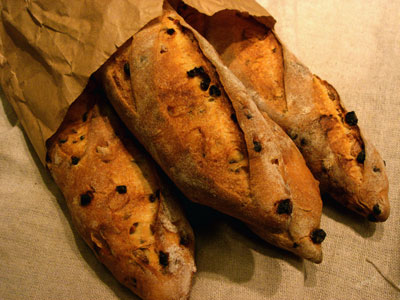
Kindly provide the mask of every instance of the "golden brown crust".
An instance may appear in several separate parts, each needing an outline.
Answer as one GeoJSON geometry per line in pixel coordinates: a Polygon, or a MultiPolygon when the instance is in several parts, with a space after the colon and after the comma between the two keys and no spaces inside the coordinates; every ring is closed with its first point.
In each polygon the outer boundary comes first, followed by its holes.
{"type": "Polygon", "coordinates": [[[266,239],[275,244],[316,262],[320,262],[322,257],[320,244],[311,241],[312,232],[319,227],[322,206],[317,183],[307,168],[301,155],[293,143],[274,122],[267,117],[263,117],[242,85],[222,64],[209,44],[199,36],[172,10],[166,9],[163,16],[152,22],[138,33],[107,62],[100,72],[107,93],[118,113],[130,129],[169,176],[191,200],[207,205],[245,221],[257,232],[262,230],[264,238],[273,234],[273,239],[266,239]],[[130,82],[122,67],[129,62],[130,82]],[[292,176],[292,170],[288,170],[288,165],[299,171],[300,176],[292,176]],[[301,180],[308,181],[304,185],[301,180]]]}
{"type": "Polygon", "coordinates": [[[80,234],[99,259],[113,274],[120,282],[129,288],[143,299],[155,300],[188,299],[192,276],[195,270],[193,254],[194,244],[193,232],[168,189],[160,180],[152,161],[134,141],[92,81],[85,91],[71,106],[60,128],[48,143],[48,160],[47,165],[52,175],[65,197],[74,223],[80,234]]]}
{"type": "Polygon", "coordinates": [[[189,23],[193,23],[216,49],[224,62],[247,87],[253,89],[262,96],[262,100],[257,103],[258,107],[279,124],[294,141],[301,151],[312,172],[321,183],[321,191],[328,192],[338,201],[347,207],[369,218],[372,221],[385,221],[389,214],[388,183],[382,159],[373,146],[367,143],[360,132],[355,114],[345,110],[335,89],[326,82],[311,74],[281,43],[274,32],[252,18],[233,11],[222,11],[211,17],[200,17],[198,12],[191,8],[181,11],[189,23]]]}

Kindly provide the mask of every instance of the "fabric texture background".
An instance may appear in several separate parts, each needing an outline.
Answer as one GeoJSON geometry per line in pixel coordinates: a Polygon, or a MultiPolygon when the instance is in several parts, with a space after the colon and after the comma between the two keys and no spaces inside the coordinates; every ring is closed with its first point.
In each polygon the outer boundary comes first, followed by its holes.
{"type": "MultiPolygon", "coordinates": [[[[323,245],[324,259],[321,265],[316,265],[267,244],[258,238],[239,222],[208,209],[186,203],[187,212],[196,234],[196,257],[198,270],[191,295],[191,300],[206,299],[221,300],[260,299],[400,299],[400,184],[397,177],[400,169],[400,44],[400,2],[385,0],[370,0],[367,5],[362,0],[327,0],[323,1],[303,0],[259,1],[277,20],[276,31],[283,42],[310,70],[336,87],[347,109],[356,111],[360,125],[365,135],[377,148],[386,162],[390,185],[391,217],[384,223],[371,223],[329,201],[324,202],[322,226],[328,235],[323,245]]],[[[1,95],[0,115],[0,299],[59,299],[138,299],[127,289],[121,286],[97,260],[71,225],[71,221],[63,197],[48,172],[42,165],[17,120],[15,114],[6,99],[1,95]]]]}

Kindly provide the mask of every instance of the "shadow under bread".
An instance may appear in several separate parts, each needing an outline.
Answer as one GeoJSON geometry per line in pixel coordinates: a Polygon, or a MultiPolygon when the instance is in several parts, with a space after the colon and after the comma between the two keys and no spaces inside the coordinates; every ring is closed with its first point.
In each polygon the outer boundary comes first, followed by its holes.
{"type": "Polygon", "coordinates": [[[181,199],[188,219],[192,226],[196,237],[196,260],[198,268],[198,272],[205,276],[213,277],[212,274],[218,274],[223,276],[233,282],[247,284],[252,288],[257,289],[256,284],[269,285],[269,296],[275,295],[281,287],[282,277],[282,268],[280,263],[287,263],[298,270],[300,272],[304,273],[304,260],[300,258],[288,251],[276,247],[267,243],[250,230],[243,222],[205,206],[191,202],[185,198],[181,199]],[[257,252],[269,260],[268,264],[273,266],[264,272],[265,275],[258,279],[254,277],[256,265],[255,257],[253,252],[257,252]]]}
{"type": "Polygon", "coordinates": [[[374,236],[376,231],[379,234],[378,239],[382,238],[383,231],[380,229],[384,228],[381,225],[377,231],[377,224],[369,221],[364,217],[346,208],[340,204],[327,194],[322,194],[323,206],[323,213],[330,218],[347,226],[359,235],[364,238],[368,238],[374,236]]]}

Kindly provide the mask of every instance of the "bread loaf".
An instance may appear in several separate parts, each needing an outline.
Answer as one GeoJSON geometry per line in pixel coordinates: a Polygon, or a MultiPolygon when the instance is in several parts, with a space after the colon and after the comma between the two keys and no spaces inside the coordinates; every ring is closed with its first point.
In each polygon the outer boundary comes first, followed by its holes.
{"type": "Polygon", "coordinates": [[[321,243],[326,234],[319,228],[322,206],[318,185],[294,144],[268,116],[263,117],[244,87],[221,62],[212,47],[188,25],[170,8],[166,7],[163,15],[149,24],[124,45],[99,71],[107,93],[116,110],[128,127],[180,189],[193,201],[207,205],[244,221],[267,241],[315,262],[322,260],[321,243]],[[322,238],[316,239],[316,234],[322,238]]]}
{"type": "Polygon", "coordinates": [[[75,226],[80,234],[98,258],[113,274],[119,281],[143,299],[155,300],[188,299],[191,281],[195,269],[193,252],[194,248],[194,237],[190,226],[168,188],[160,179],[152,161],[135,141],[116,116],[113,110],[95,84],[91,82],[84,92],[71,106],[60,128],[48,142],[48,152],[47,165],[54,179],[64,195],[75,226]]]}
{"type": "Polygon", "coordinates": [[[314,176],[320,181],[322,192],[327,193],[345,206],[366,217],[371,221],[384,221],[389,217],[388,182],[383,161],[374,147],[363,135],[357,124],[357,118],[354,111],[346,111],[337,92],[330,84],[313,74],[293,56],[279,40],[274,31],[250,16],[233,11],[222,11],[210,17],[202,14],[187,5],[180,5],[179,11],[193,27],[199,30],[215,48],[223,61],[244,84],[261,95],[257,104],[260,110],[267,113],[276,123],[280,125],[293,140],[301,151],[314,176]]]}

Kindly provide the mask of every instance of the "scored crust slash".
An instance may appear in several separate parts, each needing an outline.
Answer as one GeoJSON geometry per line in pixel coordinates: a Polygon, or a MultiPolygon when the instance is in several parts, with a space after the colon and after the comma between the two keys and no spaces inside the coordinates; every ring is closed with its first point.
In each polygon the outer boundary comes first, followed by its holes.
{"type": "Polygon", "coordinates": [[[250,95],[242,84],[222,63],[212,46],[196,32],[169,6],[165,6],[163,15],[150,23],[119,49],[101,69],[99,75],[110,100],[123,121],[167,174],[189,199],[209,206],[244,221],[256,233],[269,242],[319,264],[322,259],[321,243],[326,235],[320,227],[322,203],[317,182],[308,169],[300,153],[291,139],[270,118],[259,111],[254,102],[255,95],[250,95]]]}
{"type": "Polygon", "coordinates": [[[278,38],[274,31],[252,17],[235,11],[221,11],[212,16],[207,16],[181,2],[178,6],[178,12],[213,45],[223,61],[246,87],[257,92],[261,97],[255,99],[259,109],[280,125],[293,140],[301,151],[312,173],[321,184],[321,191],[330,195],[346,207],[366,217],[371,221],[385,221],[391,212],[388,197],[388,182],[384,162],[374,147],[363,135],[358,125],[358,119],[354,111],[346,111],[336,90],[327,82],[314,75],[291,54],[278,38]]]}

